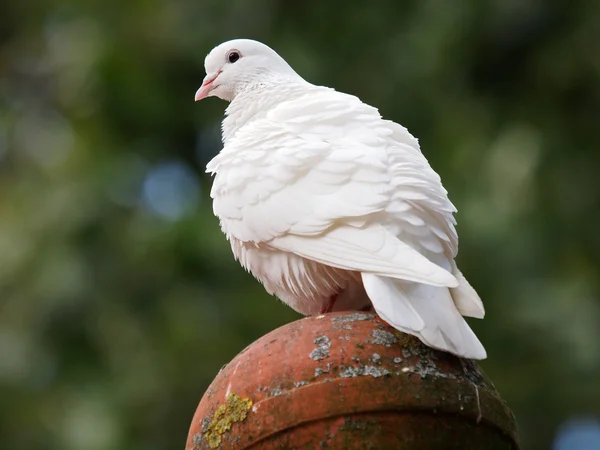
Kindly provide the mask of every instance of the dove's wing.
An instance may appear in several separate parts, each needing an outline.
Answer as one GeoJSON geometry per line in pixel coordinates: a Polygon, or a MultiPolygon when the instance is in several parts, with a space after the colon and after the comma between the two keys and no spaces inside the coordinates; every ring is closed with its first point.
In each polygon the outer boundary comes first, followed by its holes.
{"type": "Polygon", "coordinates": [[[226,141],[224,150],[207,166],[207,170],[216,173],[212,191],[214,209],[226,234],[245,242],[260,243],[335,267],[434,285],[454,287],[458,284],[449,267],[448,258],[452,259],[457,244],[452,214],[454,208],[447,198],[437,175],[430,167],[418,148],[416,140],[401,126],[381,119],[377,110],[348,95],[320,87],[314,93],[282,103],[267,114],[251,121],[226,141]]]}
{"type": "Polygon", "coordinates": [[[362,228],[357,228],[350,226],[338,226],[330,229],[321,236],[302,236],[289,234],[275,239],[268,244],[278,249],[294,253],[323,264],[347,270],[368,273],[438,286],[458,286],[456,279],[448,272],[430,261],[414,249],[401,241],[379,225],[374,225],[362,228]]]}

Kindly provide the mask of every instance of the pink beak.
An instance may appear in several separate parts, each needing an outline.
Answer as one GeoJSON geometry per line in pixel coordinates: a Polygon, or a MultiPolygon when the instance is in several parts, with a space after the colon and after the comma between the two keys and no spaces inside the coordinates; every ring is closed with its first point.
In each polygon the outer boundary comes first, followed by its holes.
{"type": "Polygon", "coordinates": [[[207,97],[213,88],[213,83],[217,78],[221,72],[221,70],[214,75],[207,75],[203,81],[202,85],[197,91],[195,95],[195,101],[199,101],[207,97]]]}

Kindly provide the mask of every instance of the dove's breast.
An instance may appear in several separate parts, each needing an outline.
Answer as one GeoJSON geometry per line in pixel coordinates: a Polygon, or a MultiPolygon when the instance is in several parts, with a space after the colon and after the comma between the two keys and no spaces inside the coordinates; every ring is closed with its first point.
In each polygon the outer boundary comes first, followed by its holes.
{"type": "Polygon", "coordinates": [[[305,177],[311,166],[321,160],[326,146],[313,142],[309,145],[303,139],[283,140],[260,132],[261,141],[236,140],[228,145],[207,167],[215,176],[211,192],[214,213],[219,219],[222,230],[230,242],[233,253],[242,266],[256,277],[270,294],[275,295],[299,313],[307,315],[319,314],[334,296],[341,294],[336,301],[335,310],[359,309],[369,303],[358,273],[327,266],[292,253],[279,250],[269,245],[272,239],[287,234],[298,222],[314,215],[315,202],[304,185],[297,182],[305,177]]]}

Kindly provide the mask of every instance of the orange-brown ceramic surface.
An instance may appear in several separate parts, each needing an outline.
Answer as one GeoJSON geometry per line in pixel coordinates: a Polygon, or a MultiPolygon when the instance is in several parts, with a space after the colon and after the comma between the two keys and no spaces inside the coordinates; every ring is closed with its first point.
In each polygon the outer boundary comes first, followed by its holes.
{"type": "Polygon", "coordinates": [[[475,363],[427,348],[415,338],[398,332],[372,313],[346,312],[306,318],[286,325],[264,336],[245,349],[219,373],[202,398],[192,421],[186,446],[187,450],[214,449],[390,449],[518,449],[514,418],[475,363]]]}

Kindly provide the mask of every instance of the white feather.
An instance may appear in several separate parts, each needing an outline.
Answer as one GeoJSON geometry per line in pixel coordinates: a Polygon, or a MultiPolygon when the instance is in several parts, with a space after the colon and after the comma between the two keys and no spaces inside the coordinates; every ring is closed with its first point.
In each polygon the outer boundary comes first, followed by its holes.
{"type": "Polygon", "coordinates": [[[453,262],[453,268],[452,272],[459,284],[456,288],[449,289],[456,307],[461,314],[465,316],[481,319],[483,319],[485,315],[485,311],[483,303],[478,295],[465,278],[453,262]]]}
{"type": "Polygon", "coordinates": [[[318,236],[301,236],[289,234],[269,241],[269,246],[284,251],[296,254],[308,259],[330,266],[342,269],[364,273],[369,273],[438,286],[458,286],[457,280],[447,271],[433,263],[418,252],[392,235],[383,227],[375,225],[367,228],[338,227],[330,230],[325,234],[318,236]]]}
{"type": "Polygon", "coordinates": [[[363,273],[362,278],[365,289],[377,313],[390,324],[400,330],[418,337],[422,342],[431,347],[452,353],[461,357],[473,359],[483,359],[487,356],[484,348],[457,309],[451,296],[448,288],[427,286],[422,284],[408,283],[393,279],[371,274],[363,273]]]}

